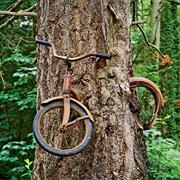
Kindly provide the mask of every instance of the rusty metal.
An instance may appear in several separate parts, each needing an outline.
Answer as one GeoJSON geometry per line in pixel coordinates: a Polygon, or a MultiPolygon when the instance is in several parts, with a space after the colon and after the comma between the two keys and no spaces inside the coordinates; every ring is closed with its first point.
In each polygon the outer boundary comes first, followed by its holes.
{"type": "Polygon", "coordinates": [[[65,123],[65,127],[72,127],[76,126],[79,122],[85,119],[89,118],[89,116],[87,115],[85,116],[79,117],[72,121],[66,124],[65,123]]]}
{"type": "Polygon", "coordinates": [[[55,45],[48,42],[40,40],[37,40],[36,43],[43,45],[52,47],[52,52],[53,56],[62,60],[63,60],[66,65],[66,67],[63,85],[63,96],[59,96],[50,98],[46,100],[41,103],[41,107],[36,116],[35,117],[33,125],[33,131],[36,139],[40,146],[46,151],[54,155],[60,156],[62,157],[71,156],[80,152],[89,144],[90,140],[92,137],[93,127],[92,123],[94,122],[93,118],[89,110],[80,102],[80,97],[72,88],[71,62],[74,61],[80,60],[84,58],[91,57],[93,56],[97,58],[100,58],[98,63],[99,67],[103,67],[107,64],[105,59],[110,59],[111,57],[109,55],[101,53],[88,53],[81,56],[75,57],[61,56],[57,54],[54,46],[55,45]],[[66,150],[62,149],[58,149],[48,145],[41,135],[39,124],[43,114],[55,108],[64,108],[63,111],[63,118],[62,122],[59,127],[60,129],[64,129],[72,127],[79,125],[80,121],[84,123],[84,137],[81,143],[76,146],[72,148],[67,148],[66,150]],[[70,115],[71,111],[76,113],[81,117],[79,117],[72,121],[70,118],[70,115]],[[72,95],[74,98],[69,97],[72,95]],[[102,61],[100,61],[101,58],[102,61]]]}
{"type": "Polygon", "coordinates": [[[70,72],[69,71],[65,74],[64,78],[63,89],[63,94],[70,94],[72,83],[72,76],[70,72]]]}
{"type": "Polygon", "coordinates": [[[58,100],[64,97],[62,96],[57,96],[55,97],[49,98],[42,102],[41,103],[42,107],[43,106],[50,103],[58,100]]]}
{"type": "Polygon", "coordinates": [[[84,109],[87,113],[91,121],[94,122],[94,120],[90,112],[87,108],[87,107],[77,100],[73,98],[69,98],[76,103],[84,109]]]}
{"type": "Polygon", "coordinates": [[[53,56],[59,59],[66,61],[68,60],[69,62],[72,61],[76,61],[89,57],[98,57],[107,59],[111,59],[111,56],[107,54],[96,52],[91,52],[80,56],[74,57],[63,56],[59,55],[56,53],[56,49],[53,43],[50,43],[46,41],[42,40],[36,40],[36,43],[41,45],[50,46],[52,48],[52,52],[53,56]]]}
{"type": "Polygon", "coordinates": [[[70,92],[72,96],[72,97],[79,101],[81,100],[78,94],[77,94],[72,88],[70,92]]]}
{"type": "MultiPolygon", "coordinates": [[[[94,120],[90,112],[86,107],[86,106],[82,104],[82,103],[75,99],[70,97],[70,101],[73,101],[83,108],[87,113],[91,121],[94,122],[94,120]]],[[[41,105],[45,105],[49,103],[57,101],[63,99],[63,96],[58,96],[48,99],[47,100],[42,102],[41,105]]]]}
{"type": "Polygon", "coordinates": [[[67,71],[64,77],[63,90],[63,96],[59,96],[51,98],[46,100],[41,103],[42,106],[52,102],[52,101],[56,101],[63,98],[64,106],[63,116],[63,120],[61,124],[60,125],[60,129],[64,128],[68,123],[70,115],[70,107],[71,101],[74,101],[80,106],[88,113],[88,116],[92,122],[93,120],[93,118],[91,114],[87,108],[82,104],[78,101],[80,101],[80,98],[76,92],[71,88],[72,86],[72,76],[70,72],[71,71],[67,71]],[[69,97],[71,93],[75,99],[69,97]]]}
{"type": "MultiPolygon", "coordinates": [[[[56,52],[56,49],[53,43],[50,43],[46,41],[42,40],[36,40],[36,43],[42,45],[48,46],[52,48],[52,52],[53,56],[59,59],[64,60],[67,66],[67,69],[64,77],[63,90],[64,108],[63,122],[61,125],[61,127],[66,126],[64,125],[68,123],[68,121],[70,113],[70,101],[73,100],[87,112],[89,117],[92,122],[93,120],[93,118],[91,114],[87,108],[82,104],[78,101],[80,101],[80,98],[76,92],[71,88],[72,84],[72,76],[70,70],[70,62],[75,61],[76,61],[89,57],[94,57],[99,58],[98,63],[97,61],[98,67],[104,67],[106,64],[106,59],[111,59],[111,56],[103,53],[96,52],[92,52],[76,57],[71,57],[58,55],[56,52]],[[70,93],[74,98],[76,99],[71,98],[70,99],[70,93]]],[[[42,102],[42,106],[57,100],[63,97],[57,96],[59,97],[54,97],[49,99],[42,102]]]]}
{"type": "Polygon", "coordinates": [[[64,126],[68,123],[70,115],[70,95],[68,94],[63,94],[64,106],[63,116],[63,120],[61,124],[60,125],[60,129],[64,128],[64,126]]]}
{"type": "Polygon", "coordinates": [[[134,118],[138,126],[142,129],[146,130],[151,128],[154,124],[156,120],[160,110],[163,107],[164,103],[163,97],[161,92],[159,88],[158,88],[156,84],[149,80],[145,78],[141,77],[131,77],[130,79],[129,77],[130,88],[132,92],[133,92],[136,87],[138,86],[147,88],[152,94],[154,98],[155,102],[155,106],[154,113],[149,123],[143,125],[141,122],[139,114],[139,109],[137,109],[136,104],[132,104],[133,99],[130,99],[130,104],[135,107],[134,108],[135,111],[133,112],[134,116],[134,118]]]}
{"type": "MultiPolygon", "coordinates": [[[[84,134],[83,132],[84,137],[83,137],[82,141],[72,147],[71,146],[64,149],[64,147],[57,148],[47,143],[42,133],[41,132],[41,125],[39,125],[43,123],[43,115],[50,111],[52,109],[56,108],[60,108],[60,109],[64,107],[63,97],[62,96],[60,97],[61,96],[52,99],[54,100],[50,102],[44,106],[41,106],[40,110],[37,113],[34,119],[33,124],[33,132],[36,140],[42,149],[53,155],[55,155],[61,157],[65,157],[74,155],[81,152],[84,148],[86,148],[92,138],[93,131],[93,127],[92,122],[89,118],[83,120],[82,122],[84,126],[84,134]]],[[[74,111],[81,117],[83,117],[88,114],[87,113],[84,109],[75,102],[72,99],[71,101],[71,106],[72,111],[74,111]]],[[[66,130],[65,131],[61,131],[61,133],[64,133],[66,130]]]]}
{"type": "Polygon", "coordinates": [[[96,63],[97,70],[98,69],[100,69],[105,67],[106,65],[106,59],[104,58],[99,58],[96,63]]]}

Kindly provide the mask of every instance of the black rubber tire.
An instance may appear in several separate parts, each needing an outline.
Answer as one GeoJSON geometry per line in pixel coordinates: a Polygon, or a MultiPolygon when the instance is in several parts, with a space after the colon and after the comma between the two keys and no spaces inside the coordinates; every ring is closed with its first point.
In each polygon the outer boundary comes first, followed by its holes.
{"type": "MultiPolygon", "coordinates": [[[[40,109],[37,113],[34,119],[33,124],[33,130],[34,136],[36,140],[41,147],[43,149],[49,153],[57,156],[64,157],[71,156],[76,154],[82,151],[89,143],[92,138],[93,132],[93,126],[92,121],[88,118],[84,120],[83,121],[85,125],[86,130],[84,138],[81,143],[77,146],[73,148],[69,149],[57,149],[53,147],[52,147],[48,144],[45,141],[42,137],[41,134],[39,127],[40,122],[43,115],[52,109],[57,108],[63,108],[63,99],[60,99],[55,101],[53,100],[44,105],[40,107],[40,109]]],[[[71,100],[70,104],[71,110],[77,111],[80,116],[84,116],[88,115],[84,108],[75,102],[71,100]]]]}

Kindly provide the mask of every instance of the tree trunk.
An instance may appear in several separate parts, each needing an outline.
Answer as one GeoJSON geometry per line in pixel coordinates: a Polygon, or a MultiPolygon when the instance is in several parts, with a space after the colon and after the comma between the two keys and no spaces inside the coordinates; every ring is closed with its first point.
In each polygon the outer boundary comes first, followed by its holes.
{"type": "Polygon", "coordinates": [[[150,21],[151,27],[151,33],[150,42],[154,44],[159,50],[160,46],[160,16],[161,4],[161,0],[152,0],[151,17],[151,23],[150,21]]]}
{"type": "MultiPolygon", "coordinates": [[[[128,79],[129,75],[129,64],[131,64],[131,53],[129,32],[130,22],[130,0],[90,0],[84,1],[80,0],[58,1],[40,0],[38,6],[37,36],[54,43],[58,54],[75,56],[92,51],[105,52],[112,55],[112,59],[108,62],[106,67],[102,69],[97,69],[94,61],[83,60],[72,64],[73,74],[73,89],[78,92],[84,105],[86,105],[92,114],[95,120],[94,125],[94,135],[93,140],[89,146],[81,153],[71,157],[62,158],[56,157],[45,152],[38,146],[35,155],[33,179],[41,180],[78,179],[120,179],[125,180],[146,179],[146,156],[144,139],[142,131],[139,131],[133,119],[132,114],[129,109],[128,98],[130,94],[128,79]]],[[[52,52],[45,47],[38,47],[37,52],[38,74],[37,78],[38,88],[38,104],[48,98],[56,96],[62,93],[62,79],[64,71],[64,63],[60,60],[52,58],[52,52]]],[[[46,132],[48,137],[51,138],[51,132],[46,132]]],[[[53,126],[58,126],[54,122],[53,126]]]]}

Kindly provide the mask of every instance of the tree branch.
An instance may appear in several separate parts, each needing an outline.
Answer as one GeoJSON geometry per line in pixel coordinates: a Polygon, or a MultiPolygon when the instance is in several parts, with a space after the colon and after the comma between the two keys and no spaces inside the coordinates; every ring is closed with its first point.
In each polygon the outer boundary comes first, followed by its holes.
{"type": "Polygon", "coordinates": [[[140,24],[144,24],[146,22],[144,21],[132,21],[131,26],[134,25],[140,24]]]}
{"type": "Polygon", "coordinates": [[[4,11],[0,11],[0,15],[4,15],[17,16],[37,16],[37,13],[33,12],[28,12],[22,11],[16,12],[4,11]]]}
{"type": "Polygon", "coordinates": [[[13,16],[11,17],[4,23],[0,25],[0,29],[4,28],[5,27],[17,17],[13,16]]]}
{"type": "Polygon", "coordinates": [[[137,24],[138,27],[142,33],[146,43],[157,51],[158,51],[158,52],[164,59],[165,57],[163,54],[157,47],[150,43],[145,34],[140,24],[137,24]]]}
{"type": "Polygon", "coordinates": [[[13,4],[12,4],[8,10],[8,11],[12,11],[16,9],[18,5],[19,5],[25,0],[18,0],[13,4]]]}
{"type": "MultiPolygon", "coordinates": [[[[4,23],[0,25],[0,29],[4,28],[5,27],[17,17],[15,16],[10,17],[5,23],[4,23]]],[[[28,12],[35,8],[37,4],[34,4],[34,5],[27,9],[23,10],[23,12],[28,12]]]]}
{"type": "Polygon", "coordinates": [[[170,0],[170,2],[180,5],[180,0],[170,0]]]}
{"type": "MultiPolygon", "coordinates": [[[[7,11],[12,11],[16,9],[18,5],[19,5],[25,0],[17,0],[17,2],[16,2],[10,6],[9,10],[7,11]]],[[[1,15],[0,17],[1,19],[6,15],[1,15]]]]}

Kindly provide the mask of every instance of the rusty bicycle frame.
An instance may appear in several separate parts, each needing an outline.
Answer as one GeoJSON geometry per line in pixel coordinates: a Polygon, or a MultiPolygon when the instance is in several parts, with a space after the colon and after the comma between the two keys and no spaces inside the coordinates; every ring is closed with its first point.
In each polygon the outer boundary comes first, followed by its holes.
{"type": "Polygon", "coordinates": [[[41,105],[40,109],[37,113],[34,119],[33,126],[33,132],[36,140],[43,149],[48,152],[54,155],[64,157],[73,155],[78,153],[82,151],[89,143],[92,137],[92,130],[93,130],[92,126],[93,118],[90,112],[87,108],[87,107],[82,104],[78,95],[72,88],[71,62],[73,62],[89,57],[93,57],[100,58],[97,62],[101,59],[105,59],[104,60],[112,58],[109,55],[101,53],[95,52],[97,53],[89,53],[76,57],[61,56],[56,53],[56,48],[55,50],[54,44],[41,40],[36,40],[36,43],[42,45],[49,46],[52,48],[52,52],[53,56],[64,61],[66,65],[66,69],[64,77],[63,90],[62,96],[58,96],[50,98],[42,102],[41,105]],[[73,128],[79,122],[84,120],[86,131],[85,137],[84,138],[82,142],[77,146],[73,148],[64,150],[55,148],[50,146],[46,142],[42,137],[40,131],[39,124],[42,117],[45,113],[54,108],[60,107],[60,105],[63,109],[63,118],[62,123],[61,123],[59,128],[60,130],[66,128],[71,127],[73,128]],[[73,109],[81,114],[81,116],[72,121],[69,121],[70,115],[70,111],[73,106],[76,109],[73,109]],[[56,102],[59,105],[55,105],[56,102]],[[74,98],[71,97],[72,94],[74,98]]]}
{"type": "MultiPolygon", "coordinates": [[[[42,45],[49,46],[52,48],[52,52],[53,56],[64,61],[66,65],[66,69],[64,77],[63,87],[63,91],[62,96],[58,96],[50,98],[42,102],[40,109],[37,113],[34,119],[33,126],[33,131],[35,138],[39,144],[43,149],[51,154],[62,157],[72,156],[82,151],[89,143],[92,137],[93,128],[92,124],[94,120],[90,112],[87,107],[82,104],[78,95],[72,88],[71,62],[74,62],[88,57],[92,57],[101,58],[97,61],[97,65],[102,69],[105,65],[106,60],[111,58],[109,55],[101,53],[89,53],[76,57],[61,56],[57,54],[54,46],[55,45],[42,40],[37,40],[36,43],[42,45]],[[69,149],[57,149],[47,144],[45,140],[44,141],[42,137],[39,128],[39,124],[42,116],[50,110],[54,108],[59,108],[63,108],[63,119],[60,125],[59,129],[62,129],[76,126],[80,121],[85,123],[86,133],[82,142],[77,146],[73,148],[69,149]],[[75,108],[72,110],[79,112],[80,116],[73,120],[74,121],[69,121],[70,117],[70,112],[71,108],[75,108]]],[[[133,95],[129,99],[130,107],[131,111],[133,112],[134,118],[139,128],[146,130],[151,128],[154,124],[157,118],[159,112],[164,103],[162,94],[158,87],[151,81],[145,78],[141,77],[131,77],[129,79],[130,89],[133,95]],[[137,86],[147,88],[153,96],[155,101],[155,106],[154,113],[150,121],[146,124],[142,123],[139,115],[140,109],[136,103],[133,103],[132,97],[136,97],[136,92],[135,90],[137,86]]]]}

